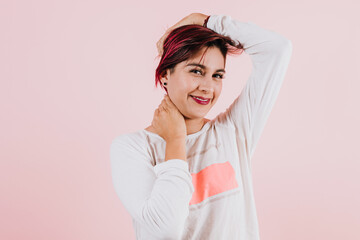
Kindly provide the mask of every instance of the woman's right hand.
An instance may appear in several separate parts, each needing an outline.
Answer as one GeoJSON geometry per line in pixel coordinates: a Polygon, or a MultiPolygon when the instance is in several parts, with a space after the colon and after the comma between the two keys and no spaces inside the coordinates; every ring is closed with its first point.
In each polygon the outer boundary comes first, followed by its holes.
{"type": "Polygon", "coordinates": [[[181,139],[185,139],[187,135],[185,120],[182,114],[171,100],[167,94],[166,94],[159,107],[155,110],[152,125],[158,135],[159,135],[167,142],[170,140],[181,139]]]}

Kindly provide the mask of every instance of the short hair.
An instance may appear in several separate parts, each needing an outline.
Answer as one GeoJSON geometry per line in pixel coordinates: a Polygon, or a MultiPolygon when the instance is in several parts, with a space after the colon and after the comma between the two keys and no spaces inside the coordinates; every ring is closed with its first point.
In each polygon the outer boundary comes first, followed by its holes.
{"type": "Polygon", "coordinates": [[[173,73],[175,66],[179,63],[187,60],[198,53],[203,47],[216,47],[220,50],[226,62],[226,55],[229,54],[231,55],[239,53],[241,54],[244,50],[242,44],[237,41],[232,40],[230,37],[219,34],[210,29],[197,24],[190,24],[181,26],[172,30],[164,41],[163,44],[163,53],[155,73],[155,88],[159,84],[167,91],[166,87],[161,85],[160,78],[167,69],[170,69],[170,73],[173,73]]]}

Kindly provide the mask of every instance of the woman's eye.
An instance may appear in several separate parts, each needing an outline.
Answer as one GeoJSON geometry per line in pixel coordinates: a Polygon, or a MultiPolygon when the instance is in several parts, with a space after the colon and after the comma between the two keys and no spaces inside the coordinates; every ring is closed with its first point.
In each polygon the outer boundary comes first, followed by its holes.
{"type": "Polygon", "coordinates": [[[218,75],[221,80],[222,78],[223,80],[224,76],[220,74],[215,74],[218,75]]]}
{"type": "Polygon", "coordinates": [[[192,70],[190,71],[195,73],[198,72],[200,72],[200,73],[202,72],[196,69],[192,70]]]}
{"type": "MultiPolygon", "coordinates": [[[[202,73],[200,75],[203,73],[199,70],[195,69],[194,69],[189,72],[194,72],[196,75],[197,72],[202,73]]],[[[213,76],[219,76],[216,78],[223,79],[224,77],[224,76],[220,74],[216,74],[213,76]]]]}

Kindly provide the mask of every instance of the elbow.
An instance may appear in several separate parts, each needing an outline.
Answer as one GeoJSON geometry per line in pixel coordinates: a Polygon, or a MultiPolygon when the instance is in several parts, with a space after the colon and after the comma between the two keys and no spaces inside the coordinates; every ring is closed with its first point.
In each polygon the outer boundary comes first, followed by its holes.
{"type": "Polygon", "coordinates": [[[157,239],[166,240],[180,240],[184,230],[184,224],[177,224],[173,223],[172,225],[168,224],[160,226],[153,228],[150,226],[147,228],[152,230],[151,233],[151,235],[157,239]]]}
{"type": "Polygon", "coordinates": [[[292,46],[292,41],[288,39],[285,39],[282,45],[282,48],[286,50],[284,51],[292,51],[293,45],[292,46]]]}
{"type": "Polygon", "coordinates": [[[268,50],[269,50],[273,53],[278,53],[280,52],[292,50],[292,41],[288,39],[284,36],[278,33],[273,33],[271,40],[270,38],[268,45],[269,43],[268,50]]]}
{"type": "Polygon", "coordinates": [[[172,226],[165,226],[167,227],[163,229],[161,239],[167,239],[176,240],[181,239],[182,233],[183,235],[184,227],[184,222],[180,222],[182,223],[173,224],[172,226]]]}
{"type": "Polygon", "coordinates": [[[284,56],[288,58],[288,62],[289,61],[292,55],[293,48],[291,40],[286,39],[286,42],[285,40],[282,46],[281,51],[284,55],[284,56]]]}
{"type": "Polygon", "coordinates": [[[271,51],[274,55],[279,56],[279,55],[283,56],[286,55],[291,56],[292,54],[293,45],[292,47],[292,41],[283,37],[281,37],[281,38],[274,42],[273,41],[272,51],[271,51]]]}
{"type": "Polygon", "coordinates": [[[283,37],[278,43],[277,47],[280,52],[284,52],[282,51],[288,52],[290,51],[291,52],[293,47],[292,45],[292,41],[288,39],[283,37]]]}
{"type": "Polygon", "coordinates": [[[189,213],[188,205],[181,211],[182,215],[172,214],[168,214],[173,211],[174,210],[168,210],[158,209],[156,210],[148,208],[144,210],[145,213],[141,219],[144,225],[147,225],[147,227],[157,239],[163,239],[176,240],[180,239],[184,231],[185,223],[189,213]],[[159,215],[159,213],[164,213],[162,214],[159,215]],[[164,214],[166,212],[167,214],[164,214]]]}
{"type": "Polygon", "coordinates": [[[161,232],[164,238],[160,238],[163,239],[175,239],[173,240],[181,239],[181,237],[184,231],[186,220],[189,214],[189,210],[188,207],[186,208],[184,208],[182,212],[185,214],[183,215],[172,218],[172,221],[168,221],[167,224],[164,224],[161,232]]]}

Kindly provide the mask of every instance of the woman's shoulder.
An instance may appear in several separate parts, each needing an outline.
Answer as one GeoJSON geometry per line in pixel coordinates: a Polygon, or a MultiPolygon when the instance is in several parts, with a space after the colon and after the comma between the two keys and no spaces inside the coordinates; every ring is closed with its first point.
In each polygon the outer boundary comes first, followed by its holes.
{"type": "Polygon", "coordinates": [[[125,133],[118,135],[112,140],[112,144],[119,144],[119,145],[131,147],[144,146],[147,140],[143,132],[143,130],[139,130],[137,131],[125,133]]]}
{"type": "Polygon", "coordinates": [[[124,133],[115,137],[112,141],[110,149],[110,153],[112,161],[121,161],[121,163],[125,165],[128,164],[144,163],[153,165],[151,156],[149,152],[149,143],[144,134],[142,130],[134,132],[124,133]]]}
{"type": "Polygon", "coordinates": [[[111,149],[111,152],[120,158],[133,159],[138,159],[138,160],[142,159],[146,161],[151,161],[149,150],[151,144],[149,138],[147,138],[143,130],[141,130],[132,132],[124,133],[115,137],[112,141],[110,149],[111,149]]]}

